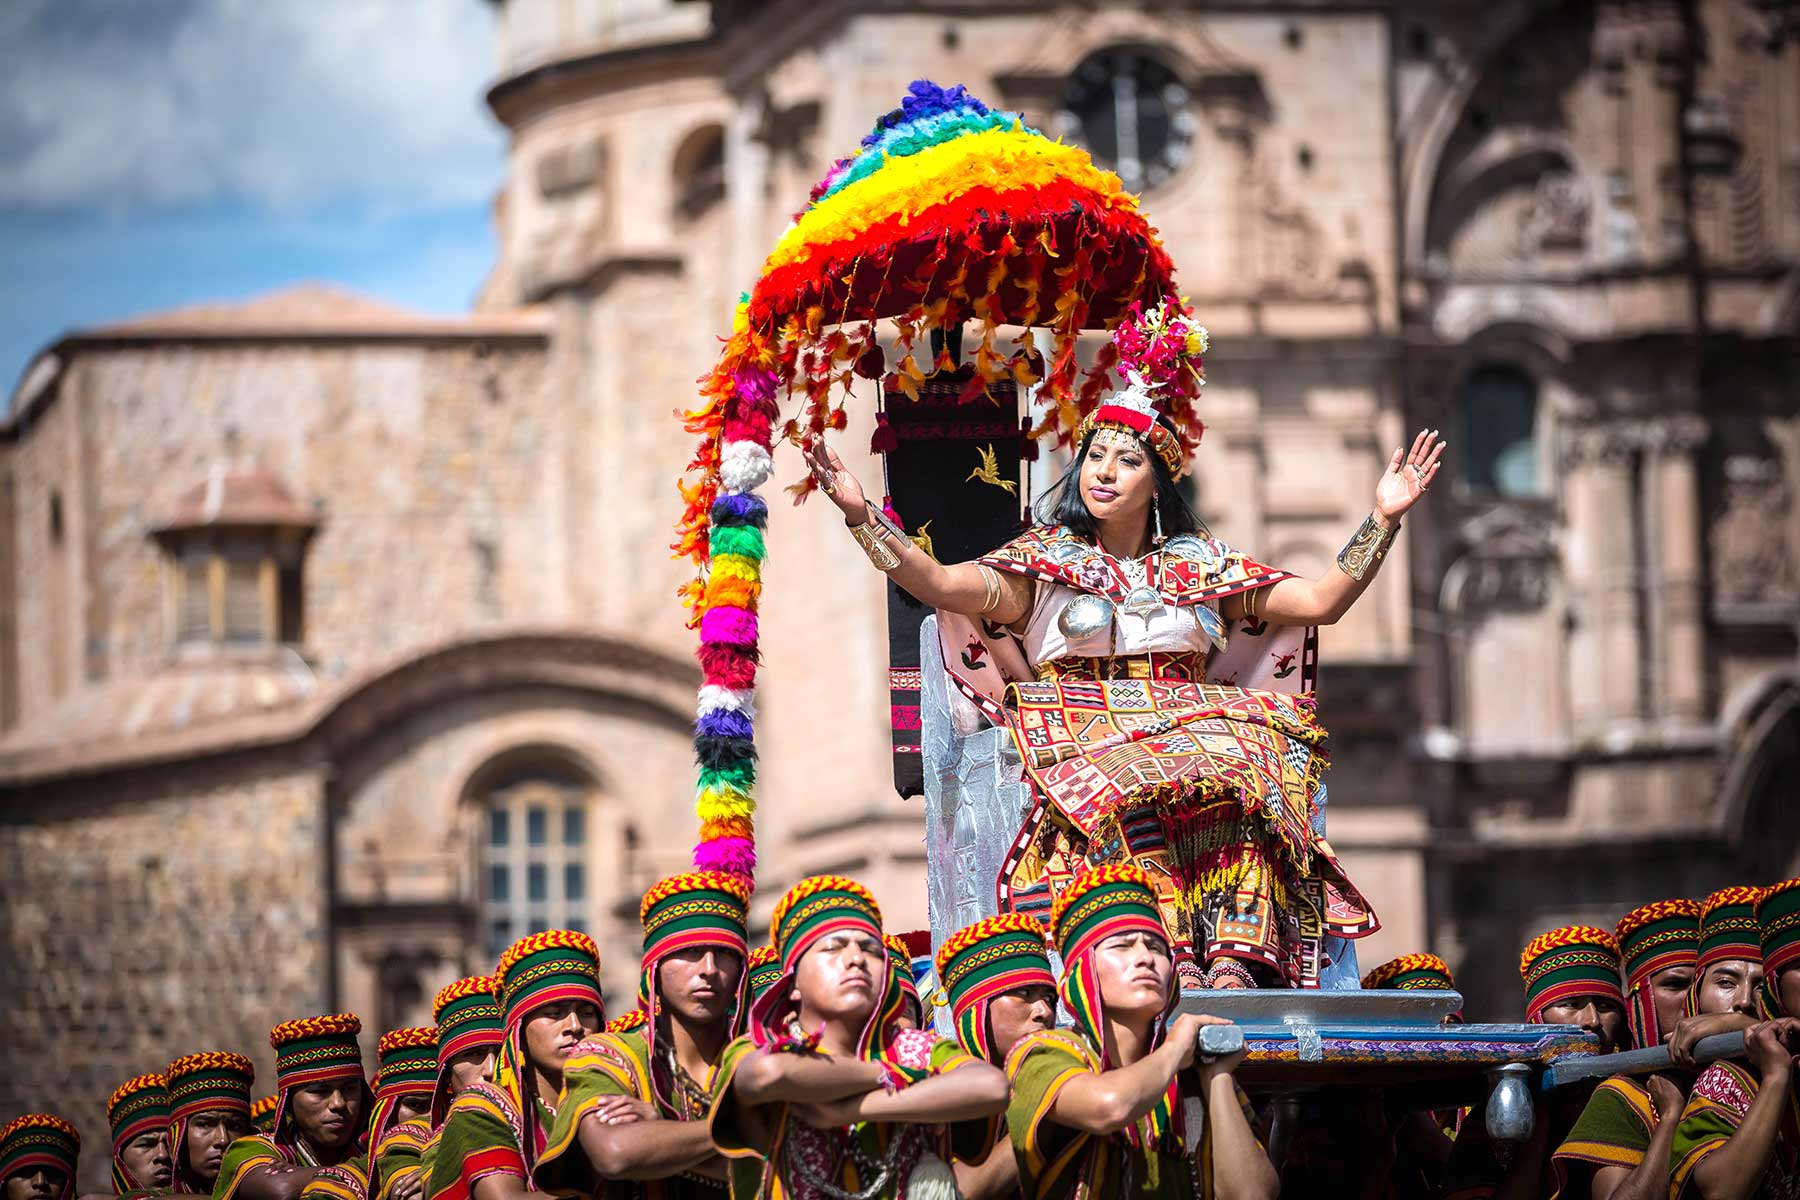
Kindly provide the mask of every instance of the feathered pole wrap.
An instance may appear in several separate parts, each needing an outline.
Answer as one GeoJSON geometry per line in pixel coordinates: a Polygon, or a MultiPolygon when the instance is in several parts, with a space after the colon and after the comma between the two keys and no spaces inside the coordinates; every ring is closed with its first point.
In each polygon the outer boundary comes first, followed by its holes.
{"type": "MultiPolygon", "coordinates": [[[[771,475],[773,444],[846,428],[845,403],[857,378],[879,378],[884,366],[874,323],[888,317],[897,325],[901,358],[893,369],[901,389],[915,394],[926,375],[951,364],[919,362],[919,334],[981,322],[974,374],[960,401],[985,402],[987,385],[1008,377],[1024,387],[1041,383],[1055,403],[1039,434],[1053,433],[1065,445],[1111,385],[1118,350],[1108,341],[1078,385],[1077,343],[1083,329],[1110,329],[1137,306],[1158,306],[1172,318],[1180,314],[1169,256],[1115,175],[1095,167],[1085,151],[1046,139],[1015,114],[993,111],[962,89],[917,81],[852,154],[834,164],[766,261],[761,276],[736,310],[732,332],[685,425],[700,441],[681,488],[685,506],[673,549],[696,564],[699,576],[681,590],[699,631],[702,674],[696,725],[698,843],[694,866],[751,878],[754,867],[754,698],[767,506],[758,493],[771,475]],[[1002,324],[1025,328],[1010,355],[997,348],[994,331],[1002,324]],[[781,394],[801,393],[801,411],[778,428],[781,394]],[[1040,352],[1033,326],[1048,326],[1053,343],[1040,352]]],[[[1173,389],[1164,404],[1187,442],[1198,442],[1197,383],[1173,389]]],[[[789,489],[799,503],[814,487],[809,475],[789,489]]]]}

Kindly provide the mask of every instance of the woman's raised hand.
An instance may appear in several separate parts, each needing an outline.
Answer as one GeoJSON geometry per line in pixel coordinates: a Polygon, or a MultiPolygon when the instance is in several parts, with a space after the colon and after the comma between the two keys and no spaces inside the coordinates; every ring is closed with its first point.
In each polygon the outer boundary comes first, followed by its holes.
{"type": "Polygon", "coordinates": [[[820,437],[808,438],[804,450],[809,469],[820,490],[843,512],[847,525],[861,525],[868,519],[866,498],[859,482],[844,466],[839,457],[820,437]]]}
{"type": "Polygon", "coordinates": [[[1439,441],[1437,430],[1420,430],[1409,449],[1397,448],[1377,486],[1375,508],[1378,515],[1391,527],[1423,496],[1438,472],[1441,456],[1448,442],[1439,441]]]}

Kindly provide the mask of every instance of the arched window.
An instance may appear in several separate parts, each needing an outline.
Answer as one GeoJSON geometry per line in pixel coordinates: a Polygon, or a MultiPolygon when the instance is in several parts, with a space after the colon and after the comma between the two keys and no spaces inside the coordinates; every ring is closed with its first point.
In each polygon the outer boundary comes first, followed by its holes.
{"type": "Polygon", "coordinates": [[[1514,366],[1488,363],[1473,370],[1462,383],[1459,406],[1461,452],[1464,484],[1472,494],[1507,497],[1529,497],[1541,494],[1536,440],[1537,386],[1533,378],[1514,366]]]}
{"type": "Polygon", "coordinates": [[[593,792],[592,782],[571,766],[557,763],[518,764],[488,781],[477,797],[482,806],[479,861],[484,948],[494,958],[518,937],[551,928],[588,930],[589,896],[588,863],[590,810],[593,792]]]}
{"type": "Polygon", "coordinates": [[[678,216],[684,220],[695,220],[703,215],[725,198],[726,188],[724,132],[720,126],[713,124],[694,130],[683,140],[674,157],[674,191],[678,216]]]}
{"type": "Polygon", "coordinates": [[[1189,160],[1196,118],[1191,110],[1189,90],[1166,64],[1144,53],[1122,47],[1102,51],[1084,60],[1070,76],[1054,126],[1054,133],[1076,139],[1103,166],[1116,172],[1127,190],[1135,193],[1164,183],[1189,160]]]}

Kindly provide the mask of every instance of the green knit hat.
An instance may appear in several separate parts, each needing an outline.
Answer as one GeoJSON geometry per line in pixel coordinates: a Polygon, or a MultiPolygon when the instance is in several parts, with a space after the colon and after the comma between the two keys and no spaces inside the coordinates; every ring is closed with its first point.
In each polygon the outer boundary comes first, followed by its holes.
{"type": "Polygon", "coordinates": [[[654,967],[663,956],[693,946],[723,947],[742,957],[747,953],[748,889],[739,877],[716,871],[697,871],[662,879],[648,890],[639,905],[643,935],[643,969],[640,984],[640,1003],[648,1004],[654,967]]]}
{"type": "Polygon", "coordinates": [[[1002,993],[1036,985],[1055,989],[1042,926],[1036,919],[1017,914],[1003,914],[981,920],[949,936],[934,957],[938,978],[947,995],[958,1040],[967,1051],[992,1062],[987,1016],[989,1001],[1002,993]]]}
{"type": "Polygon", "coordinates": [[[749,954],[746,973],[748,1002],[753,1003],[780,979],[782,974],[778,953],[773,945],[765,945],[757,948],[749,954]]]}
{"type": "Polygon", "coordinates": [[[468,1051],[478,1049],[498,1050],[503,1040],[504,1029],[497,982],[491,976],[473,976],[457,980],[441,989],[436,995],[433,1008],[437,1034],[436,1072],[431,1120],[434,1127],[442,1123],[450,1103],[449,1084],[451,1060],[468,1051]]]}
{"type": "MultiPolygon", "coordinates": [[[[194,1173],[186,1155],[186,1129],[191,1119],[203,1111],[228,1110],[255,1120],[255,1110],[251,1103],[251,1090],[256,1075],[251,1059],[234,1052],[212,1050],[186,1055],[173,1061],[165,1072],[172,1103],[170,1132],[175,1174],[175,1191],[202,1192],[212,1184],[194,1173]]],[[[270,1131],[278,1097],[266,1098],[268,1124],[257,1128],[270,1131]]]]}
{"type": "MultiPolygon", "coordinates": [[[[751,1005],[746,1028],[761,1048],[768,1039],[783,1036],[779,1029],[797,964],[814,943],[831,933],[852,932],[865,934],[880,942],[882,938],[880,907],[862,884],[841,876],[816,876],[800,880],[777,901],[771,917],[772,939],[777,951],[778,978],[751,1005]]],[[[879,1046],[885,1036],[885,988],[875,996],[876,1006],[858,1039],[858,1055],[866,1055],[872,1046],[879,1046]]],[[[882,968],[889,966],[884,948],[882,968]]]]}
{"type": "Polygon", "coordinates": [[[80,1145],[80,1136],[74,1125],[62,1117],[45,1113],[28,1113],[13,1120],[0,1130],[0,1184],[16,1175],[32,1172],[40,1168],[48,1168],[62,1173],[64,1181],[59,1200],[67,1200],[74,1195],[80,1145]]]}
{"type": "Polygon", "coordinates": [[[1697,969],[1702,972],[1715,962],[1731,960],[1761,961],[1762,951],[1756,906],[1763,890],[1756,887],[1739,886],[1722,889],[1707,897],[1701,907],[1697,969]]]}
{"type": "Polygon", "coordinates": [[[562,1000],[587,1001],[603,1011],[603,1001],[598,981],[599,967],[598,948],[590,936],[574,930],[552,930],[529,935],[512,944],[502,955],[496,973],[499,981],[506,1029],[513,1030],[531,1010],[562,1000]]]}
{"type": "Polygon", "coordinates": [[[1678,966],[1695,967],[1700,949],[1700,905],[1692,900],[1678,898],[1651,903],[1628,912],[1614,928],[1621,952],[1627,998],[1627,1016],[1637,1047],[1659,1046],[1664,1035],[1655,1007],[1651,980],[1659,971],[1678,966]]]}
{"type": "Polygon", "coordinates": [[[107,1108],[107,1116],[112,1135],[112,1176],[116,1192],[122,1194],[147,1185],[132,1177],[121,1157],[122,1151],[136,1138],[147,1133],[167,1134],[171,1115],[171,1104],[167,1081],[162,1074],[147,1074],[137,1076],[118,1087],[110,1097],[107,1108]]]}
{"type": "Polygon", "coordinates": [[[1783,971],[1800,965],[1800,879],[1789,879],[1764,890],[1756,905],[1762,956],[1765,974],[1764,1005],[1771,1016],[1786,1015],[1780,1003],[1779,977],[1783,971]]]}
{"type": "Polygon", "coordinates": [[[1580,996],[1603,996],[1624,1007],[1619,951],[1611,932],[1594,927],[1575,925],[1549,931],[1530,941],[1521,955],[1520,971],[1525,984],[1527,1022],[1541,1023],[1545,1008],[1580,996]]]}

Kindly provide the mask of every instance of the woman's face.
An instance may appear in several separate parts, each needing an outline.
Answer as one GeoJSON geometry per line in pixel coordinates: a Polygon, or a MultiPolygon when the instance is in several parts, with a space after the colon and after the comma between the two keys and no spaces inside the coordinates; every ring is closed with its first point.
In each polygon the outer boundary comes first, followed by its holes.
{"type": "Polygon", "coordinates": [[[1079,480],[1082,498],[1090,514],[1099,522],[1123,521],[1133,518],[1146,522],[1156,494],[1156,479],[1149,452],[1135,436],[1118,430],[1102,429],[1094,432],[1081,463],[1079,480]]]}
{"type": "Polygon", "coordinates": [[[1095,951],[1095,962],[1103,1002],[1109,1013],[1150,1019],[1160,1014],[1168,1003],[1173,980],[1173,963],[1170,947],[1163,938],[1143,931],[1130,931],[1105,938],[1095,951]]]}
{"type": "Polygon", "coordinates": [[[565,1061],[578,1043],[598,1032],[601,1026],[601,1013],[591,1001],[565,1000],[545,1005],[531,1012],[524,1024],[525,1046],[527,1055],[534,1066],[553,1075],[559,1074],[565,1061]]]}
{"type": "Polygon", "coordinates": [[[793,997],[800,1005],[803,1022],[835,1021],[848,1029],[859,1029],[868,1020],[878,1000],[877,981],[885,982],[889,964],[884,944],[871,934],[853,930],[843,930],[826,934],[806,950],[796,966],[793,997]]]}

